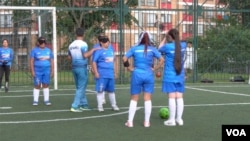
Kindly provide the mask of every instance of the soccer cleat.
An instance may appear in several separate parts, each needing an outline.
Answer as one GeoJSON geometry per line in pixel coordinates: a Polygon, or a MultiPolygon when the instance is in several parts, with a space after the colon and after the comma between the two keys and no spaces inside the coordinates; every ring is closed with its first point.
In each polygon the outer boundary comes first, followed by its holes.
{"type": "Polygon", "coordinates": [[[176,121],[177,125],[182,126],[184,125],[184,121],[182,119],[178,120],[176,118],[176,121]]]}
{"type": "Polygon", "coordinates": [[[104,111],[103,107],[98,107],[98,111],[101,112],[103,112],[104,111]]]}
{"type": "Polygon", "coordinates": [[[52,102],[47,101],[46,101],[43,103],[47,106],[53,105],[50,103],[52,102]]]}
{"type": "Polygon", "coordinates": [[[113,105],[115,106],[112,106],[112,110],[117,111],[119,111],[119,107],[117,105],[113,105]]]}
{"type": "Polygon", "coordinates": [[[35,106],[39,105],[38,104],[38,102],[34,101],[32,105],[35,106]]]}
{"type": "Polygon", "coordinates": [[[86,106],[80,106],[80,110],[84,111],[88,110],[92,110],[90,107],[86,106]]]}
{"type": "Polygon", "coordinates": [[[79,108],[77,108],[71,107],[70,111],[73,112],[81,112],[83,111],[79,108]]]}
{"type": "Polygon", "coordinates": [[[145,120],[144,125],[144,127],[150,127],[150,122],[146,122],[145,120]]]}
{"type": "Polygon", "coordinates": [[[129,127],[133,127],[133,122],[131,122],[127,121],[125,124],[125,126],[129,127]]]}
{"type": "Polygon", "coordinates": [[[164,125],[169,126],[176,126],[176,122],[173,120],[166,120],[164,123],[164,125]]]}

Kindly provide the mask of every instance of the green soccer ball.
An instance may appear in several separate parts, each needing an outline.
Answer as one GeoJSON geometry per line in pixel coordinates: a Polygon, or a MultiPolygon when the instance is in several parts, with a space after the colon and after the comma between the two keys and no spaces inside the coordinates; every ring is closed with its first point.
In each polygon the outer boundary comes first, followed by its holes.
{"type": "Polygon", "coordinates": [[[167,108],[161,108],[159,112],[159,114],[160,118],[164,119],[168,119],[169,117],[169,109],[167,108]]]}

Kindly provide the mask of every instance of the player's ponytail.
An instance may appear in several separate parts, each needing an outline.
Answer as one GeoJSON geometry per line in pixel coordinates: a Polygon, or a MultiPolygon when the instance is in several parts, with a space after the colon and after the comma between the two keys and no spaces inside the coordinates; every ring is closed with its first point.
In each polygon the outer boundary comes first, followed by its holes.
{"type": "Polygon", "coordinates": [[[181,48],[180,43],[179,34],[178,30],[175,29],[171,29],[168,33],[175,41],[175,48],[174,63],[174,67],[177,75],[179,75],[180,74],[182,69],[181,54],[181,48]]]}

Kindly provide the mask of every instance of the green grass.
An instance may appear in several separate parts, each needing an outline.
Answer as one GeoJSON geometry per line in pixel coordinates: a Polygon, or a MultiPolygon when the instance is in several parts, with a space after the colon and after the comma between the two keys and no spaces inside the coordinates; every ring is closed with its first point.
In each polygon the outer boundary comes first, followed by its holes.
{"type": "MultiPolygon", "coordinates": [[[[250,124],[249,115],[250,94],[249,93],[250,89],[249,85],[236,83],[232,84],[187,84],[184,99],[185,105],[183,118],[185,126],[167,127],[163,125],[164,120],[158,116],[159,108],[167,106],[167,96],[161,93],[159,84],[156,86],[152,101],[153,107],[151,117],[151,128],[143,128],[144,114],[142,94],[138,104],[140,108],[136,113],[134,121],[134,128],[128,128],[123,125],[127,119],[127,112],[130,98],[128,85],[117,85],[116,94],[118,105],[121,109],[119,112],[112,111],[108,103],[104,105],[105,111],[101,114],[95,109],[91,111],[85,111],[81,113],[73,113],[69,111],[70,106],[72,102],[75,90],[73,85],[60,86],[59,90],[51,90],[51,97],[52,106],[46,106],[42,103],[43,97],[40,97],[40,102],[38,106],[32,106],[32,87],[11,87],[9,93],[0,92],[0,137],[1,141],[26,141],[30,140],[35,141],[81,141],[85,140],[92,141],[157,141],[163,140],[176,141],[221,141],[221,128],[222,124],[250,124]],[[10,109],[2,109],[2,107],[13,107],[10,109]]],[[[91,107],[96,108],[96,96],[92,91],[95,86],[89,84],[87,96],[91,107]]],[[[106,96],[107,102],[108,97],[106,96]]]]}

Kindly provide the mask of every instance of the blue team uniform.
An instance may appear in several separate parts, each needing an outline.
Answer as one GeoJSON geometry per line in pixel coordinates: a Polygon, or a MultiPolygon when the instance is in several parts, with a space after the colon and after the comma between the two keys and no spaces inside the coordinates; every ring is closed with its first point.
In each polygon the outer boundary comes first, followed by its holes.
{"type": "Polygon", "coordinates": [[[71,106],[74,108],[79,108],[79,106],[88,107],[88,103],[85,91],[87,86],[88,78],[88,72],[87,67],[88,63],[88,59],[83,57],[83,54],[88,51],[88,47],[87,43],[81,40],[74,40],[69,46],[68,51],[68,55],[71,56],[72,62],[72,72],[74,77],[76,89],[76,93],[74,99],[74,100],[71,106]]]}
{"type": "Polygon", "coordinates": [[[141,91],[153,94],[154,90],[154,73],[152,69],[152,66],[155,58],[159,59],[161,56],[160,52],[154,47],[152,46],[148,46],[147,53],[147,55],[144,54],[144,45],[136,45],[138,46],[131,47],[129,51],[127,52],[125,56],[128,58],[133,57],[134,59],[134,71],[132,72],[131,81],[131,94],[139,94],[142,92],[141,91]]]}
{"type": "Polygon", "coordinates": [[[34,85],[36,86],[40,84],[45,84],[49,85],[50,83],[51,62],[50,64],[51,59],[55,59],[54,58],[52,51],[49,48],[45,47],[44,49],[38,48],[40,47],[36,47],[34,48],[33,48],[30,54],[30,58],[33,58],[34,60],[34,70],[35,74],[34,81],[34,85]]]}
{"type": "Polygon", "coordinates": [[[1,59],[0,64],[2,67],[3,63],[2,61],[6,61],[8,63],[4,65],[7,66],[11,66],[12,64],[13,56],[13,52],[12,48],[5,48],[1,47],[0,50],[0,61],[1,59]]]}
{"type": "Polygon", "coordinates": [[[97,70],[99,74],[100,78],[96,78],[96,91],[99,92],[107,91],[110,92],[114,92],[115,85],[115,81],[114,74],[115,73],[114,68],[114,64],[115,56],[113,48],[111,48],[110,45],[107,49],[101,48],[103,49],[98,50],[97,49],[93,55],[92,62],[95,62],[97,66],[97,70]]]}
{"type": "Polygon", "coordinates": [[[164,54],[165,54],[164,73],[163,75],[162,92],[167,93],[179,91],[177,92],[184,92],[185,74],[183,66],[184,62],[184,56],[186,48],[186,44],[185,42],[181,42],[181,49],[182,65],[182,69],[180,74],[178,76],[176,73],[174,66],[175,45],[175,43],[173,42],[169,42],[162,46],[159,50],[161,52],[164,54]]]}

